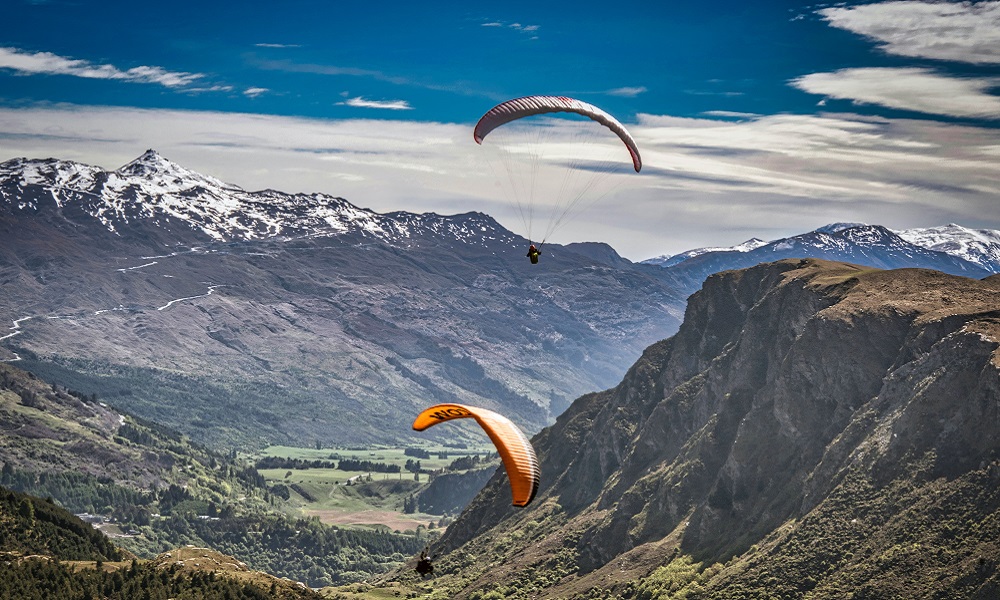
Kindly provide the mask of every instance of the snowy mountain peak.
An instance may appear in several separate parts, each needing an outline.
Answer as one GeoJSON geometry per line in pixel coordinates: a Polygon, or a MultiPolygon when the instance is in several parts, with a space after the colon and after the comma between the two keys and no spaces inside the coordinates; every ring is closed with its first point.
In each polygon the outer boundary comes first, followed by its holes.
{"type": "MultiPolygon", "coordinates": [[[[69,161],[64,161],[51,158],[47,159],[38,159],[16,158],[0,164],[0,180],[13,182],[20,187],[31,185],[39,185],[57,188],[84,186],[92,186],[101,169],[69,161]]],[[[0,191],[0,195],[7,196],[4,192],[0,191]]]]}
{"type": "Polygon", "coordinates": [[[411,243],[414,238],[428,235],[483,245],[510,241],[514,237],[488,216],[478,213],[448,217],[430,213],[421,215],[406,212],[383,214],[357,207],[341,198],[322,194],[288,194],[273,190],[251,192],[180,166],[151,149],[115,171],[105,171],[99,167],[52,159],[13,159],[0,164],[0,209],[38,213],[54,205],[63,219],[68,214],[89,216],[118,236],[132,231],[139,235],[157,230],[170,236],[185,235],[184,230],[219,241],[246,240],[285,236],[360,234],[392,243],[411,243]]]}
{"type": "Polygon", "coordinates": [[[136,177],[146,180],[150,183],[162,188],[187,189],[198,186],[211,188],[232,189],[240,189],[210,176],[203,175],[185,168],[167,159],[152,149],[149,149],[139,157],[116,170],[115,173],[127,178],[136,177]]]}
{"type": "Polygon", "coordinates": [[[866,227],[867,223],[853,222],[838,222],[825,225],[813,231],[820,233],[827,233],[831,234],[838,233],[844,230],[859,227],[866,227]]]}
{"type": "Polygon", "coordinates": [[[737,252],[746,253],[769,243],[759,238],[754,237],[737,245],[728,247],[706,247],[690,250],[674,255],[664,255],[641,261],[645,264],[651,264],[666,267],[672,266],[690,258],[704,254],[715,252],[737,252]]]}
{"type": "Polygon", "coordinates": [[[118,173],[136,175],[154,172],[169,171],[173,170],[178,166],[162,156],[153,149],[148,149],[141,155],[117,170],[118,173]]]}
{"type": "Polygon", "coordinates": [[[836,234],[852,241],[853,243],[861,245],[880,245],[896,243],[904,241],[898,235],[883,226],[877,225],[855,224],[854,226],[844,228],[836,232],[836,234]]]}
{"type": "Polygon", "coordinates": [[[730,251],[744,252],[748,252],[767,244],[768,242],[759,238],[754,237],[738,245],[729,248],[730,251]]]}
{"type": "Polygon", "coordinates": [[[900,236],[911,241],[919,240],[922,245],[927,244],[934,245],[949,242],[956,242],[960,240],[973,241],[987,243],[995,243],[1000,242],[1000,230],[977,229],[967,228],[953,222],[943,226],[924,228],[916,228],[897,231],[900,236]]]}
{"type": "Polygon", "coordinates": [[[900,237],[916,245],[957,256],[980,266],[994,273],[1000,273],[1000,230],[978,229],[968,228],[952,223],[943,226],[902,230],[896,232],[900,237]]]}

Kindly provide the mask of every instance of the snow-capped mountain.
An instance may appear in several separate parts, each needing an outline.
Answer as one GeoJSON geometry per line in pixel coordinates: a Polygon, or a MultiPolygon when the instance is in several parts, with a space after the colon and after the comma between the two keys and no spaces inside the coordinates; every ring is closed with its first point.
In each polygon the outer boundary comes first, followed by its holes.
{"type": "Polygon", "coordinates": [[[820,258],[869,266],[882,269],[911,268],[928,268],[956,275],[978,278],[989,276],[992,272],[978,264],[951,254],[926,248],[912,243],[883,226],[852,223],[834,223],[804,234],[776,240],[746,251],[727,250],[704,252],[664,268],[674,276],[684,291],[693,293],[709,275],[720,271],[750,267],[759,263],[789,258],[820,258]]]}
{"type": "Polygon", "coordinates": [[[950,224],[942,226],[927,228],[919,228],[895,231],[899,236],[915,245],[950,254],[976,264],[994,273],[1000,273],[1000,230],[978,229],[967,228],[956,224],[950,224]]]}
{"type": "Polygon", "coordinates": [[[669,267],[699,255],[715,252],[748,252],[767,244],[768,242],[755,237],[737,245],[728,247],[706,247],[694,249],[673,255],[663,255],[641,261],[645,264],[651,264],[663,267],[669,267]]]}
{"type": "Polygon", "coordinates": [[[912,244],[885,227],[875,225],[853,224],[836,224],[807,233],[771,242],[748,253],[757,258],[765,258],[764,262],[789,257],[814,257],[851,262],[885,269],[915,267],[930,268],[958,275],[981,277],[987,274],[983,269],[960,258],[912,244]]]}
{"type": "Polygon", "coordinates": [[[321,194],[288,194],[273,190],[250,192],[239,187],[192,171],[166,159],[153,150],[149,150],[135,160],[114,171],[68,161],[15,159],[0,164],[0,208],[5,204],[19,211],[39,211],[52,202],[58,210],[70,209],[82,211],[97,220],[111,232],[121,235],[141,224],[179,233],[185,228],[213,241],[233,241],[316,234],[357,233],[386,241],[398,241],[413,237],[414,231],[433,232],[468,243],[481,243],[485,231],[501,229],[489,218],[481,214],[465,220],[446,219],[434,214],[393,213],[381,214],[355,206],[342,198],[321,194]]]}
{"type": "MultiPolygon", "coordinates": [[[[1000,230],[972,229],[953,224],[939,227],[898,230],[885,229],[912,245],[929,250],[944,253],[974,264],[992,273],[1000,273],[1000,230]]],[[[870,245],[874,239],[876,244],[881,236],[872,234],[870,227],[878,227],[856,222],[839,222],[826,225],[806,234],[768,242],[755,238],[734,247],[709,247],[690,250],[673,255],[665,255],[648,259],[641,262],[665,267],[671,267],[703,254],[733,252],[749,252],[774,243],[776,251],[796,247],[803,241],[810,250],[822,251],[826,248],[835,253],[843,252],[850,245],[857,242],[870,245]],[[848,230],[858,230],[844,236],[839,235],[848,230]],[[802,236],[813,236],[807,243],[802,236]]],[[[897,240],[891,240],[885,251],[900,251],[901,256],[913,255],[913,250],[900,245],[897,240]]],[[[956,272],[949,267],[945,272],[956,272]]]]}
{"type": "Polygon", "coordinates": [[[818,228],[813,232],[833,234],[849,229],[860,227],[867,227],[869,224],[858,222],[837,222],[835,223],[831,223],[818,228]]]}

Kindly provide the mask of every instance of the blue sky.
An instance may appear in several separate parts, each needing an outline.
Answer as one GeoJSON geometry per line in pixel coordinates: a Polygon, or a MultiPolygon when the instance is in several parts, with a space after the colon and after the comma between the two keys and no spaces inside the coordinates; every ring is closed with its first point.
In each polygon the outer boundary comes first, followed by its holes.
{"type": "Polygon", "coordinates": [[[516,231],[520,226],[509,203],[495,194],[470,133],[479,116],[499,101],[528,94],[564,94],[598,105],[628,125],[643,152],[645,169],[617,186],[613,196],[574,216],[553,241],[606,240],[631,259],[760,237],[775,238],[840,220],[865,221],[898,228],[954,223],[1000,229],[1000,3],[875,2],[828,5],[793,2],[577,2],[570,8],[535,2],[348,3],[327,1],[155,3],[67,0],[7,0],[0,29],[0,161],[19,156],[68,158],[115,169],[151,147],[182,165],[250,189],[327,192],[379,211],[488,212],[516,231]]]}

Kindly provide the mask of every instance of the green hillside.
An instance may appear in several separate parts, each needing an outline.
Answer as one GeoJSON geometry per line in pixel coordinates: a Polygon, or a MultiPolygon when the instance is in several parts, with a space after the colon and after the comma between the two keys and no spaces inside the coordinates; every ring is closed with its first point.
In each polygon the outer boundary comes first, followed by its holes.
{"type": "Polygon", "coordinates": [[[45,382],[30,373],[0,363],[0,486],[52,499],[54,504],[74,513],[92,513],[102,531],[117,544],[141,558],[150,558],[181,546],[192,545],[225,551],[254,568],[315,586],[358,581],[398,566],[428,543],[426,537],[383,529],[351,529],[325,525],[316,518],[305,518],[300,509],[272,491],[273,486],[250,463],[208,450],[176,432],[134,417],[92,398],[45,382]]]}
{"type": "Polygon", "coordinates": [[[120,561],[127,554],[112,544],[107,537],[67,511],[57,506],[50,500],[46,500],[0,487],[0,550],[8,556],[44,555],[63,560],[89,560],[120,561]]]}

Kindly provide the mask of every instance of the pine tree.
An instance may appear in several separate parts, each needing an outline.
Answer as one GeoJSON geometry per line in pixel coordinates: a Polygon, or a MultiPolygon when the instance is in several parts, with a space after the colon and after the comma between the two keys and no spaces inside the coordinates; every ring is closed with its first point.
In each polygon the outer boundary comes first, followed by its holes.
{"type": "Polygon", "coordinates": [[[35,518],[34,509],[33,503],[27,498],[23,498],[19,505],[19,514],[24,518],[29,521],[33,523],[35,518]]]}

